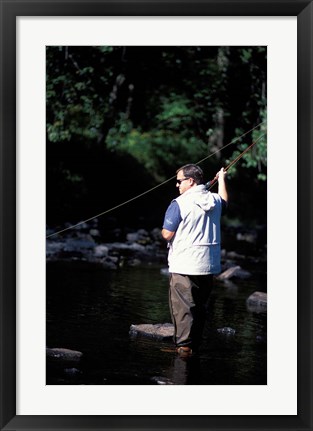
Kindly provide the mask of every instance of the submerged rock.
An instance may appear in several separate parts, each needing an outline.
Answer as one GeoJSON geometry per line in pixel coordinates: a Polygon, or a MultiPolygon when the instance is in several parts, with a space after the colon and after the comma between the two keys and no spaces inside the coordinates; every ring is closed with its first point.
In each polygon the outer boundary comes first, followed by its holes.
{"type": "Polygon", "coordinates": [[[217,332],[221,334],[230,335],[235,335],[236,331],[236,330],[230,327],[225,327],[217,329],[217,332]]]}
{"type": "Polygon", "coordinates": [[[140,335],[159,339],[170,338],[168,337],[173,337],[174,333],[174,328],[173,324],[167,323],[163,323],[165,324],[147,324],[131,325],[130,330],[129,332],[131,336],[135,336],[140,335]]]}
{"type": "Polygon", "coordinates": [[[150,380],[159,385],[173,385],[174,383],[169,379],[165,377],[159,376],[153,376],[150,380]]]}
{"type": "Polygon", "coordinates": [[[82,374],[80,370],[76,368],[65,368],[64,371],[65,374],[71,377],[76,376],[80,374],[82,374]]]}

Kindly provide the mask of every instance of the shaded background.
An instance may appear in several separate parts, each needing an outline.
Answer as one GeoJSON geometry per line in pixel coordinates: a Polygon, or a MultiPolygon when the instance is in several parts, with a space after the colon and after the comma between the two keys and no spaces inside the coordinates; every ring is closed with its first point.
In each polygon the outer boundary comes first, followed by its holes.
{"type": "MultiPolygon", "coordinates": [[[[73,224],[102,212],[172,177],[178,167],[186,163],[196,163],[262,122],[256,129],[201,164],[207,180],[212,179],[221,166],[225,166],[248,145],[266,131],[266,47],[162,47],[54,46],[47,49],[47,225],[53,228],[62,226],[66,221],[73,224]]],[[[252,226],[266,223],[266,136],[229,172],[230,205],[227,218],[233,222],[252,226]]],[[[120,226],[127,222],[129,226],[161,226],[163,214],[170,200],[177,195],[174,181],[99,220],[105,224],[113,222],[120,226]]]]}

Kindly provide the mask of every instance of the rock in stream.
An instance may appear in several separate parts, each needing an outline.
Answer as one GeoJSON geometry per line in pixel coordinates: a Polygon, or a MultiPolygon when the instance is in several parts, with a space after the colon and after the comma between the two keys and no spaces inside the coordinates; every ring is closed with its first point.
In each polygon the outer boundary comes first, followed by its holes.
{"type": "Polygon", "coordinates": [[[174,333],[174,328],[173,324],[167,323],[163,323],[165,324],[147,324],[131,325],[129,332],[131,336],[143,335],[142,336],[150,337],[158,339],[164,339],[168,338],[173,337],[174,333]]]}

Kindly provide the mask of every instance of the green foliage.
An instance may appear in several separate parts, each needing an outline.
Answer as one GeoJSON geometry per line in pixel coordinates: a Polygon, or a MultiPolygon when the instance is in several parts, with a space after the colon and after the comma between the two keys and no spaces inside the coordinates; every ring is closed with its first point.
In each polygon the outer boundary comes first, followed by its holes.
{"type": "MultiPolygon", "coordinates": [[[[231,159],[226,160],[227,165],[237,158],[237,157],[253,143],[256,144],[242,156],[238,162],[231,167],[228,173],[228,177],[231,178],[237,175],[242,168],[246,168],[248,169],[253,168],[257,173],[256,175],[258,180],[262,181],[266,181],[267,151],[267,134],[266,136],[267,125],[264,112],[260,114],[263,120],[261,125],[251,133],[251,141],[247,143],[245,137],[236,142],[237,149],[233,153],[231,159]]],[[[239,136],[245,133],[242,129],[237,129],[235,133],[239,136]]]]}
{"type": "Polygon", "coordinates": [[[110,129],[106,139],[106,146],[111,151],[130,154],[149,171],[156,181],[164,181],[168,173],[176,166],[182,165],[192,160],[196,162],[201,158],[206,150],[206,144],[202,141],[193,136],[184,136],[176,130],[174,126],[178,120],[177,116],[171,117],[167,116],[167,120],[173,126],[166,129],[153,129],[149,131],[144,131],[140,128],[134,128],[131,121],[122,115],[114,128],[110,129]]]}
{"type": "Polygon", "coordinates": [[[101,61],[101,54],[112,52],[112,48],[102,47],[88,47],[84,49],[80,47],[48,47],[46,52],[47,58],[46,94],[47,110],[47,137],[49,142],[68,142],[72,140],[82,140],[88,143],[101,138],[101,129],[105,118],[105,114],[108,110],[108,105],[97,88],[100,82],[103,89],[109,90],[109,82],[112,77],[109,69],[103,68],[101,76],[98,76],[98,63],[93,66],[87,63],[101,61]]]}
{"type": "Polygon", "coordinates": [[[160,126],[164,128],[165,127],[171,130],[179,130],[185,123],[190,123],[193,115],[195,115],[190,104],[190,100],[182,95],[176,94],[172,92],[169,97],[161,96],[160,112],[157,114],[156,118],[160,126]]]}
{"type": "Polygon", "coordinates": [[[62,161],[62,151],[58,151],[59,160],[47,159],[47,171],[51,178],[51,185],[57,176],[78,189],[83,184],[88,195],[88,175],[84,169],[82,160],[77,168],[69,165],[70,157],[75,158],[75,152],[68,157],[67,147],[74,148],[79,145],[89,150],[123,158],[130,156],[145,169],[156,184],[174,175],[177,168],[186,163],[196,163],[211,154],[216,153],[204,166],[209,177],[221,167],[225,166],[249,145],[263,135],[258,142],[229,172],[229,178],[240,179],[252,178],[261,185],[266,181],[267,150],[266,145],[266,126],[267,104],[266,88],[267,54],[266,47],[259,46],[212,46],[163,46],[47,46],[46,51],[46,83],[47,145],[63,149],[67,162],[62,161]],[[221,151],[224,146],[254,127],[255,130],[221,151]]]}

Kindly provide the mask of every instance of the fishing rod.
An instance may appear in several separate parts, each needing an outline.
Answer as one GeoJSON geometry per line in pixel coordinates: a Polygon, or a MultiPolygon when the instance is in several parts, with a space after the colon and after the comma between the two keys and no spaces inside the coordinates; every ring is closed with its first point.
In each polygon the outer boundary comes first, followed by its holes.
{"type": "MultiPolygon", "coordinates": [[[[263,133],[256,141],[255,141],[249,146],[241,153],[231,162],[226,167],[224,170],[226,172],[236,163],[259,141],[264,135],[263,133]]],[[[218,180],[218,176],[215,176],[212,180],[208,181],[205,185],[206,189],[209,190],[216,184],[218,180]]]]}
{"type": "MultiPolygon", "coordinates": [[[[175,175],[168,179],[146,191],[115,206],[107,210],[87,219],[63,229],[50,234],[46,236],[46,239],[57,235],[62,233],[66,231],[77,227],[82,224],[86,223],[96,218],[104,215],[125,205],[141,197],[162,186],[177,177],[175,175]]],[[[196,163],[197,165],[203,162],[237,141],[260,126],[266,122],[265,120],[254,127],[233,140],[218,150],[207,156],[196,163]]],[[[245,150],[232,162],[227,166],[227,170],[237,162],[252,146],[256,144],[259,139],[265,135],[261,135],[252,145],[245,150]]],[[[217,176],[211,181],[206,184],[208,190],[212,188],[217,180],[217,176]]]]}

